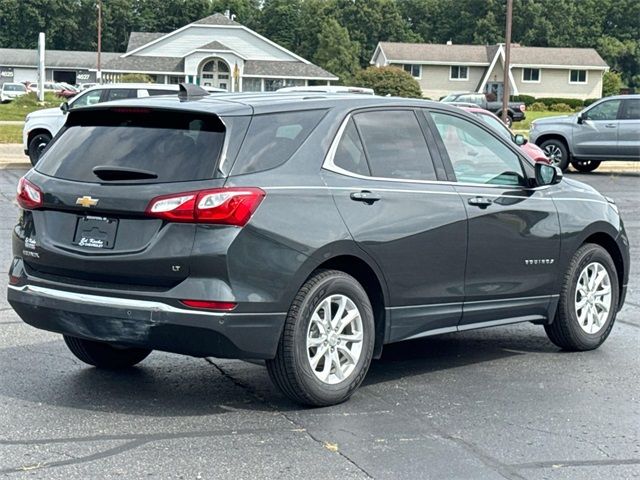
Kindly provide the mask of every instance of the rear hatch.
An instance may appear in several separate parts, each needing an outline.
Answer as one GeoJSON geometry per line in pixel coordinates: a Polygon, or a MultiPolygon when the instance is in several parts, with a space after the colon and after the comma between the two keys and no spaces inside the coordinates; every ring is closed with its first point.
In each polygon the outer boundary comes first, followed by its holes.
{"type": "Polygon", "coordinates": [[[152,199],[169,194],[221,187],[224,183],[224,176],[219,169],[232,119],[225,121],[213,114],[137,107],[111,107],[75,111],[70,114],[64,131],[45,153],[35,168],[25,178],[42,191],[42,206],[33,210],[25,210],[21,223],[24,246],[20,244],[28,274],[45,279],[96,287],[168,290],[188,276],[196,225],[188,222],[168,222],[145,213],[152,199]]]}

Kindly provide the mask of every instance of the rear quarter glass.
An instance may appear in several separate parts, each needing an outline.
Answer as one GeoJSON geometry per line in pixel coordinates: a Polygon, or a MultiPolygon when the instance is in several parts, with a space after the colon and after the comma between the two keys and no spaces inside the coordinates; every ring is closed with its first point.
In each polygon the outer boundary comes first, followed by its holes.
{"type": "Polygon", "coordinates": [[[128,180],[127,183],[159,183],[203,180],[215,177],[222,153],[226,135],[233,135],[233,119],[222,120],[215,115],[202,112],[181,112],[141,108],[114,108],[71,112],[65,129],[49,148],[38,163],[36,169],[40,173],[61,179],[85,182],[103,182],[94,172],[95,167],[136,169],[154,173],[155,177],[151,179],[128,180]]]}
{"type": "Polygon", "coordinates": [[[304,142],[319,123],[327,111],[323,109],[260,114],[253,117],[249,126],[246,137],[231,171],[231,175],[239,175],[269,170],[285,163],[304,142]]]}

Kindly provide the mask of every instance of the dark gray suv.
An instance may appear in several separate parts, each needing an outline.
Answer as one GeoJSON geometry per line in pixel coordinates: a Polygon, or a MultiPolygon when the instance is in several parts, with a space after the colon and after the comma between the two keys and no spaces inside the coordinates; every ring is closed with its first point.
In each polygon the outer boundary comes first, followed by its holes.
{"type": "Polygon", "coordinates": [[[309,405],[328,405],[346,400],[363,381],[372,358],[380,357],[384,344],[438,334],[520,322],[542,324],[552,342],[568,351],[596,349],[608,336],[624,300],[629,270],[628,241],[616,205],[587,185],[564,178],[557,167],[532,163],[518,148],[475,117],[441,103],[395,98],[300,93],[164,97],[127,100],[71,111],[67,123],[35,167],[20,180],[17,199],[23,210],[13,233],[13,257],[7,299],[23,320],[36,327],[61,333],[70,350],[85,363],[106,368],[128,367],[141,361],[154,349],[191,355],[265,360],[271,378],[291,399],[309,405]]]}

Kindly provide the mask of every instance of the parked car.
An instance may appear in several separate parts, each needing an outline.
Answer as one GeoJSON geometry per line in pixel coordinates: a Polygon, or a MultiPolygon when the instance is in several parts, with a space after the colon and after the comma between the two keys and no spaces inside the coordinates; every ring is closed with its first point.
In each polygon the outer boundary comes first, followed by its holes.
{"type": "Polygon", "coordinates": [[[98,83],[80,83],[78,86],[79,90],[82,91],[86,90],[87,89],[98,85],[98,83]]]}
{"type": "Polygon", "coordinates": [[[0,88],[0,103],[4,103],[9,102],[15,99],[28,93],[27,88],[22,83],[4,82],[0,88]]]}
{"type": "Polygon", "coordinates": [[[521,147],[525,154],[535,162],[550,163],[543,150],[533,143],[528,141],[522,134],[515,134],[507,127],[503,121],[494,114],[484,109],[477,107],[460,107],[464,110],[476,116],[485,122],[506,138],[510,140],[520,147],[521,147]]]}
{"type": "Polygon", "coordinates": [[[625,161],[640,161],[640,95],[606,97],[575,114],[538,119],[533,122],[530,131],[530,139],[541,147],[554,164],[559,166],[562,170],[566,170],[570,164],[579,171],[590,172],[598,168],[602,161],[618,160],[625,161]]]}
{"type": "Polygon", "coordinates": [[[79,93],[80,90],[73,86],[64,82],[60,82],[57,86],[60,90],[56,90],[56,95],[62,98],[68,99],[72,98],[79,93]]]}
{"type": "Polygon", "coordinates": [[[13,232],[13,259],[9,273],[8,301],[21,318],[30,325],[61,334],[72,353],[86,363],[103,368],[127,367],[139,363],[154,349],[190,355],[265,360],[270,377],[291,399],[309,405],[330,405],[346,400],[363,381],[372,359],[380,356],[384,344],[443,333],[521,322],[543,325],[552,342],[567,350],[593,350],[605,341],[624,302],[629,272],[629,243],[615,203],[587,185],[567,179],[556,166],[531,162],[515,144],[477,118],[443,103],[373,96],[296,93],[273,95],[238,94],[191,97],[187,95],[131,99],[70,110],[66,125],[37,163],[19,182],[17,200],[23,211],[13,232]]]}
{"type": "MultiPolygon", "coordinates": [[[[461,106],[476,106],[501,116],[503,106],[501,101],[489,101],[486,95],[481,93],[467,92],[452,93],[443,98],[440,102],[458,104],[461,106]]],[[[507,126],[511,127],[514,121],[520,121],[526,119],[525,111],[527,106],[522,102],[508,102],[508,107],[507,126]]]]}
{"type": "Polygon", "coordinates": [[[277,92],[282,93],[302,92],[317,93],[338,93],[359,94],[374,95],[374,89],[364,87],[342,86],[321,85],[323,86],[306,86],[284,87],[277,90],[277,92]]]}
{"type": "Polygon", "coordinates": [[[126,98],[146,97],[154,95],[175,94],[178,90],[178,85],[152,84],[124,84],[117,84],[99,85],[85,90],[67,102],[62,103],[60,108],[43,109],[31,113],[26,116],[23,132],[23,146],[25,153],[30,157],[31,163],[35,165],[43,151],[51,140],[62,128],[66,119],[67,112],[75,108],[93,105],[104,102],[126,98]]]}

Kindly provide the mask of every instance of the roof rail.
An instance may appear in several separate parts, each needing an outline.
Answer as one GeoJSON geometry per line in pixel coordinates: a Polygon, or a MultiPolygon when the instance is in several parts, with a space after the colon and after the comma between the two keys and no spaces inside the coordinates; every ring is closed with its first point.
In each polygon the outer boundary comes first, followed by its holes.
{"type": "Polygon", "coordinates": [[[209,92],[197,85],[190,83],[183,82],[179,84],[179,88],[178,97],[182,100],[189,100],[203,97],[209,95],[209,92]]]}

